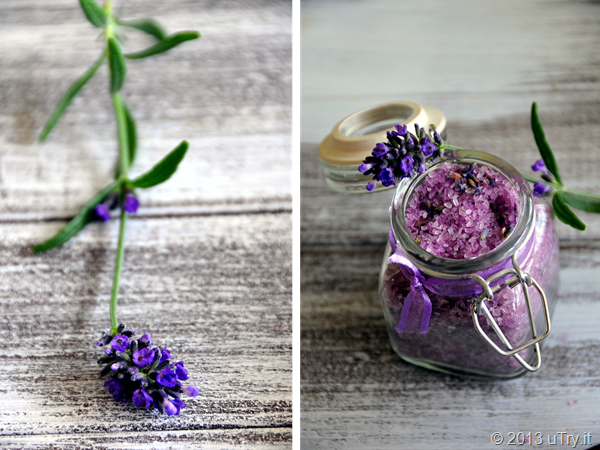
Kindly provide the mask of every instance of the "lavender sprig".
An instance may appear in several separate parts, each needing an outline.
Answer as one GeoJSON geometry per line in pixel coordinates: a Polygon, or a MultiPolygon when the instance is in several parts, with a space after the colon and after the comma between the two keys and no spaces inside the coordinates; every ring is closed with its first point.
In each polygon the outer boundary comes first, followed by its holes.
{"type": "Polygon", "coordinates": [[[566,224],[580,231],[586,230],[586,226],[572,210],[569,206],[587,212],[600,213],[600,196],[569,188],[563,185],[557,163],[553,153],[546,139],[544,130],[538,115],[536,102],[533,102],[531,112],[531,125],[535,140],[542,159],[535,162],[532,166],[532,170],[541,174],[541,180],[525,175],[523,176],[529,181],[534,183],[533,194],[539,197],[552,196],[552,204],[556,217],[566,224]]]}
{"type": "Polygon", "coordinates": [[[99,363],[106,365],[99,375],[110,377],[104,384],[116,400],[131,401],[139,407],[153,407],[169,415],[177,415],[185,406],[180,399],[182,392],[193,397],[199,393],[194,386],[183,387],[181,381],[187,380],[188,374],[182,363],[172,364],[170,354],[166,348],[152,347],[152,341],[147,333],[137,340],[132,339],[136,331],[128,330],[117,319],[117,301],[124,246],[127,215],[137,213],[139,202],[134,190],[153,187],[169,179],[177,169],[188,149],[188,144],[185,140],[149,171],[132,180],[127,176],[136,156],[137,139],[136,124],[121,94],[127,75],[126,59],[141,59],[167,51],[183,42],[198,38],[200,33],[189,31],[168,35],[154,19],[140,19],[133,21],[124,21],[113,14],[111,0],[106,0],[103,8],[93,0],[79,0],[84,14],[91,24],[104,30],[105,41],[101,56],[93,66],[69,88],[56,107],[41,133],[40,141],[44,141],[74,97],[94,75],[106,59],[109,70],[109,89],[113,102],[118,128],[120,155],[114,182],[91,198],[76,216],[53,237],[33,248],[33,252],[43,252],[64,244],[93,220],[109,221],[111,209],[120,209],[120,227],[110,307],[111,329],[105,332],[97,345],[109,345],[99,363]],[[122,34],[120,26],[136,29],[153,36],[157,42],[149,48],[130,54],[124,54],[121,49],[122,34]]]}
{"type": "Polygon", "coordinates": [[[146,333],[136,340],[132,338],[137,334],[134,330],[126,330],[124,324],[120,324],[117,329],[117,334],[106,331],[96,345],[100,346],[109,345],[104,351],[105,355],[99,359],[98,363],[105,366],[100,372],[100,377],[108,377],[104,384],[108,389],[115,401],[121,401],[125,403],[133,402],[137,407],[154,408],[168,415],[177,415],[185,406],[180,397],[185,394],[191,397],[197,396],[199,392],[197,388],[192,385],[185,386],[180,382],[188,380],[188,372],[182,361],[173,364],[171,355],[167,348],[153,347],[150,334],[146,333]]]}
{"type": "Polygon", "coordinates": [[[385,187],[395,186],[401,179],[410,177],[415,173],[424,173],[426,169],[426,160],[428,156],[432,162],[444,154],[443,142],[437,131],[432,127],[431,134],[427,134],[424,129],[415,124],[415,134],[408,131],[406,125],[395,125],[395,130],[387,133],[387,142],[377,144],[373,150],[372,155],[367,157],[357,170],[365,175],[373,175],[373,180],[367,184],[367,190],[372,191],[376,186],[377,181],[381,182],[385,187]]]}
{"type": "MultiPolygon", "coordinates": [[[[373,191],[378,181],[385,187],[395,186],[401,179],[411,177],[418,173],[425,173],[427,161],[433,162],[438,158],[443,156],[445,150],[464,150],[460,147],[445,144],[433,126],[431,128],[431,134],[427,134],[424,129],[415,124],[416,135],[408,132],[406,125],[396,125],[394,130],[387,133],[388,142],[376,144],[371,156],[367,157],[357,170],[365,175],[372,175],[373,179],[367,185],[367,191],[373,191]]],[[[554,155],[546,139],[545,134],[537,113],[537,103],[532,103],[531,122],[532,131],[542,159],[535,162],[531,169],[541,173],[541,180],[524,175],[527,180],[533,183],[533,196],[544,197],[552,195],[552,206],[558,219],[578,230],[585,230],[586,226],[568,206],[588,212],[600,213],[600,196],[565,187],[562,182],[554,155]]],[[[477,188],[475,181],[472,187],[477,188]]]]}

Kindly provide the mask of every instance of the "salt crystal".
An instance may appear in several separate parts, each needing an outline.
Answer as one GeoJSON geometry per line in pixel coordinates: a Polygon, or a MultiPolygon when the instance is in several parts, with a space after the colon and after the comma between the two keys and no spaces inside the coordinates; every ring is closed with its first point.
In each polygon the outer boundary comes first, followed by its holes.
{"type": "Polygon", "coordinates": [[[459,191],[459,181],[449,177],[448,172],[464,173],[467,169],[467,164],[442,164],[437,170],[428,174],[423,183],[416,188],[406,210],[406,218],[409,231],[414,239],[420,238],[420,245],[429,252],[442,257],[457,259],[476,257],[494,249],[504,241],[500,228],[508,226],[514,228],[518,219],[519,204],[516,189],[503,175],[488,166],[476,166],[473,174],[480,180],[493,179],[497,186],[491,187],[487,181],[479,183],[480,193],[475,195],[475,189],[470,187],[464,192],[459,191]],[[421,207],[426,202],[432,205],[444,205],[444,210],[431,213],[421,207]],[[415,223],[428,219],[428,224],[416,228],[415,223]],[[452,241],[453,245],[448,245],[447,241],[452,241]]]}

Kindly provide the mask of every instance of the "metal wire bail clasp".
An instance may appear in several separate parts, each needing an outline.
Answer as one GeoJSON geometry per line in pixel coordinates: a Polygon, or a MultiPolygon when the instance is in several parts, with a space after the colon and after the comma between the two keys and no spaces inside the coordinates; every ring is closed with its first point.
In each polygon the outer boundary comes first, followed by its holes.
{"type": "Polygon", "coordinates": [[[541,364],[541,357],[539,343],[549,335],[551,327],[549,310],[545,293],[538,283],[528,274],[521,271],[515,254],[511,257],[514,269],[507,269],[500,271],[485,279],[475,273],[468,276],[474,279],[482,285],[483,293],[473,300],[471,307],[471,315],[475,326],[480,335],[501,355],[514,357],[525,369],[532,372],[538,370],[541,364]],[[516,348],[511,345],[487,307],[485,302],[493,299],[494,294],[501,289],[503,283],[512,289],[521,284],[524,293],[532,335],[532,339],[526,343],[516,348]],[[530,286],[535,286],[542,300],[546,324],[546,330],[541,336],[537,334],[529,291],[530,286]],[[506,350],[500,349],[483,330],[477,317],[483,313],[502,343],[506,346],[506,350]],[[517,353],[533,345],[536,362],[532,367],[517,353]],[[510,274],[514,275],[502,283],[491,287],[491,283],[510,274]]]}

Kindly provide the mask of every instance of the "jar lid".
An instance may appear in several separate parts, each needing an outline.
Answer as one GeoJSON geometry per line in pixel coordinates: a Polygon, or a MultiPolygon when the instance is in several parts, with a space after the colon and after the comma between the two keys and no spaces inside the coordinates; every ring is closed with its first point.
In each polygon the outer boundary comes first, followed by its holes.
{"type": "Polygon", "coordinates": [[[446,129],[446,119],[443,113],[435,107],[425,106],[409,101],[397,101],[378,105],[360,110],[348,116],[335,125],[330,133],[321,143],[319,147],[319,155],[322,162],[330,165],[341,166],[359,166],[366,157],[371,155],[373,149],[377,143],[387,141],[386,133],[394,128],[398,124],[405,124],[412,127],[416,123],[427,129],[430,124],[434,125],[441,135],[446,129]]]}
{"type": "MultiPolygon", "coordinates": [[[[335,125],[330,134],[320,143],[319,152],[321,167],[329,187],[340,192],[356,194],[362,194],[367,193],[366,186],[371,179],[358,172],[358,168],[367,156],[371,155],[376,144],[387,140],[387,132],[393,130],[395,125],[402,124],[413,127],[415,123],[426,129],[433,124],[443,140],[447,140],[446,129],[446,119],[444,115],[439,109],[409,101],[397,101],[378,105],[360,110],[348,116],[335,125]]],[[[384,186],[379,182],[374,191],[386,190],[393,188],[384,186]]]]}

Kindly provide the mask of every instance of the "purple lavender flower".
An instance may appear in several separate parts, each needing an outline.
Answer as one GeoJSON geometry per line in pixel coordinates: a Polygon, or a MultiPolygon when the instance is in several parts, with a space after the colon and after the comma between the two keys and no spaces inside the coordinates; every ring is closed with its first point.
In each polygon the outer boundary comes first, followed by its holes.
{"type": "Polygon", "coordinates": [[[138,341],[138,346],[152,346],[152,342],[151,337],[149,333],[145,333],[138,341]]]}
{"type": "Polygon", "coordinates": [[[119,401],[120,400],[124,397],[124,393],[120,383],[115,379],[113,378],[109,378],[111,379],[106,380],[104,384],[104,386],[108,388],[109,392],[113,397],[115,401],[119,401]]]}
{"type": "Polygon", "coordinates": [[[188,379],[188,373],[187,369],[184,368],[184,363],[181,361],[175,365],[175,372],[178,380],[180,380],[184,381],[188,379]]]}
{"type": "Polygon", "coordinates": [[[540,159],[541,160],[537,160],[531,167],[533,171],[538,171],[547,172],[547,169],[544,162],[540,159]]]}
{"type": "Polygon", "coordinates": [[[180,410],[185,408],[185,404],[178,398],[174,398],[171,402],[177,409],[177,414],[179,414],[180,410]]]}
{"type": "Polygon", "coordinates": [[[109,376],[104,384],[115,400],[125,403],[132,402],[139,407],[150,408],[154,407],[163,413],[170,415],[177,415],[185,406],[183,402],[179,397],[183,394],[193,397],[198,395],[198,389],[193,386],[183,386],[181,382],[189,378],[188,372],[182,361],[175,364],[171,363],[171,354],[166,348],[152,347],[152,341],[148,332],[136,340],[134,330],[126,330],[124,325],[120,324],[115,331],[105,332],[103,337],[98,341],[97,345],[107,345],[103,355],[97,362],[105,366],[100,373],[100,377],[109,376]]]}
{"type": "Polygon", "coordinates": [[[373,164],[369,163],[364,163],[360,165],[358,169],[359,172],[363,173],[369,170],[373,167],[373,164]]]}
{"type": "Polygon", "coordinates": [[[125,200],[123,207],[126,212],[132,214],[136,213],[138,209],[139,205],[139,201],[136,197],[131,194],[127,194],[125,200]]]}
{"type": "Polygon", "coordinates": [[[159,362],[161,363],[168,360],[172,359],[171,355],[167,348],[166,347],[162,349],[161,350],[161,357],[159,362]]]}
{"type": "Polygon", "coordinates": [[[151,396],[143,389],[139,389],[134,392],[132,398],[133,403],[138,407],[148,408],[153,405],[153,400],[151,396]]]}
{"type": "Polygon", "coordinates": [[[118,334],[113,337],[113,338],[110,343],[111,347],[118,352],[124,352],[128,349],[129,345],[129,339],[126,335],[118,334]]]}
{"type": "Polygon", "coordinates": [[[536,182],[534,185],[533,190],[533,195],[539,198],[551,191],[550,187],[540,182],[536,182]]]}
{"type": "Polygon", "coordinates": [[[424,173],[426,169],[426,157],[433,161],[443,155],[443,142],[437,131],[433,130],[433,138],[426,133],[424,129],[415,124],[416,135],[408,132],[406,125],[396,125],[395,130],[387,132],[387,142],[376,144],[371,156],[366,157],[362,164],[358,167],[358,171],[367,176],[371,175],[374,179],[367,184],[367,191],[375,190],[378,180],[384,187],[397,186],[397,182],[403,178],[411,177],[415,173],[424,173]]]}
{"type": "Polygon", "coordinates": [[[163,402],[163,407],[166,414],[170,416],[179,414],[180,409],[177,408],[170,400],[166,399],[163,402]]]}
{"type": "Polygon", "coordinates": [[[435,150],[436,148],[434,144],[426,138],[425,138],[422,143],[421,149],[424,156],[431,156],[435,150]]]}
{"type": "Polygon", "coordinates": [[[108,330],[105,330],[104,329],[102,338],[96,342],[97,347],[98,346],[102,346],[108,344],[112,339],[112,335],[110,334],[108,330]]]}
{"type": "Polygon", "coordinates": [[[395,126],[395,129],[398,136],[402,137],[406,137],[407,133],[408,133],[406,125],[399,124],[395,126]]]}
{"type": "Polygon", "coordinates": [[[414,163],[413,156],[409,154],[403,158],[402,159],[400,164],[402,170],[404,174],[409,175],[414,167],[414,163]]]}
{"type": "Polygon", "coordinates": [[[155,350],[147,348],[142,348],[141,350],[137,350],[133,353],[133,357],[132,359],[134,363],[138,366],[144,366],[149,365],[153,362],[155,355],[155,350]]]}
{"type": "Polygon", "coordinates": [[[388,147],[386,144],[382,143],[378,143],[374,149],[373,150],[372,154],[377,157],[385,156],[388,152],[388,147]]]}
{"type": "Polygon", "coordinates": [[[110,217],[109,205],[104,203],[102,203],[95,206],[95,212],[98,218],[105,222],[110,220],[111,216],[110,217]]]}
{"type": "Polygon", "coordinates": [[[175,372],[172,368],[166,367],[157,375],[156,379],[157,383],[163,386],[171,388],[176,385],[177,379],[175,372]]]}
{"type": "Polygon", "coordinates": [[[182,391],[187,395],[191,397],[195,397],[199,394],[199,390],[194,386],[190,385],[188,386],[183,388],[182,391]]]}
{"type": "Polygon", "coordinates": [[[394,173],[392,169],[388,167],[387,167],[380,172],[379,178],[383,185],[386,186],[395,186],[396,182],[394,178],[394,173]]]}

